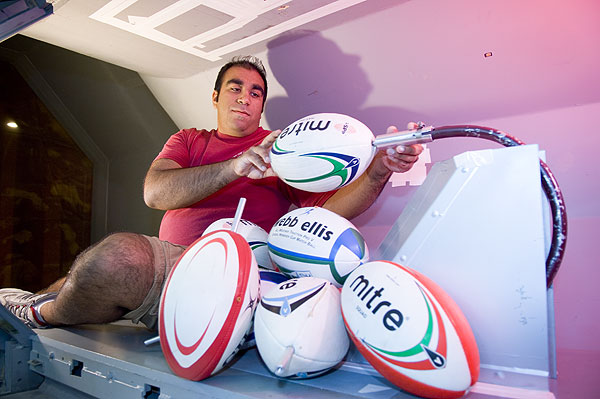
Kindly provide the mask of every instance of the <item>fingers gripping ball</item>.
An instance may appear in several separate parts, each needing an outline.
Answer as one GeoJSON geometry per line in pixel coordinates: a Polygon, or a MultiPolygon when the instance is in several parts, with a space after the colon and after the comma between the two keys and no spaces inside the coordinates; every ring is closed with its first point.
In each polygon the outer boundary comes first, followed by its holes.
{"type": "MultiPolygon", "coordinates": [[[[241,219],[238,225],[237,232],[245,238],[253,252],[257,262],[258,266],[267,269],[273,270],[274,266],[271,261],[268,251],[267,246],[268,233],[264,229],[252,222],[247,220],[241,219]]],[[[218,230],[231,230],[233,222],[233,218],[224,218],[216,221],[209,225],[202,235],[218,230]]]]}
{"type": "Polygon", "coordinates": [[[317,207],[307,207],[293,210],[279,219],[271,229],[268,239],[268,248],[272,260],[281,272],[291,277],[301,277],[312,276],[326,279],[338,287],[342,286],[348,274],[357,267],[368,260],[368,249],[363,237],[353,224],[344,218],[326,209],[317,207]]]}
{"type": "Polygon", "coordinates": [[[349,334],[359,351],[372,366],[393,384],[410,393],[427,398],[458,398],[464,395],[477,380],[479,372],[479,354],[473,333],[466,319],[454,301],[432,281],[413,270],[391,262],[378,261],[367,263],[352,272],[342,288],[341,303],[343,318],[349,334]]]}
{"type": "Polygon", "coordinates": [[[349,347],[349,340],[341,317],[340,306],[340,291],[326,280],[312,277],[304,277],[283,282],[263,296],[256,312],[254,323],[254,330],[258,351],[268,369],[279,377],[306,378],[322,374],[340,362],[346,354],[349,347]]]}
{"type": "Polygon", "coordinates": [[[342,187],[350,183],[360,176],[368,166],[376,152],[372,144],[374,137],[369,128],[361,122],[349,116],[332,113],[322,113],[308,116],[294,122],[284,129],[273,144],[270,155],[272,168],[281,179],[288,184],[299,189],[312,192],[325,192],[342,187]]]}

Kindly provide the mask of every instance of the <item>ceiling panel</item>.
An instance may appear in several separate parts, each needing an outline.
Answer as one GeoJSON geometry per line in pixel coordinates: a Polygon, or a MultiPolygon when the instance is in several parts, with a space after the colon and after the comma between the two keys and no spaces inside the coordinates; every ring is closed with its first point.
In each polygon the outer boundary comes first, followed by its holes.
{"type": "Polygon", "coordinates": [[[50,0],[54,7],[55,14],[21,32],[30,37],[152,76],[180,78],[191,76],[212,67],[223,59],[238,53],[263,50],[270,39],[295,28],[322,30],[402,3],[408,0],[50,0]]]}
{"type": "Polygon", "coordinates": [[[133,9],[147,0],[112,0],[92,14],[90,18],[151,40],[177,49],[210,61],[220,60],[223,55],[236,51],[273,37],[276,35],[365,1],[366,0],[298,0],[294,1],[284,0],[183,0],[175,1],[161,9],[148,16],[141,16],[133,9]],[[213,49],[205,49],[205,42],[213,42],[213,49]],[[218,40],[224,37],[228,39],[218,40]],[[127,20],[123,18],[126,14],[127,20]]]}

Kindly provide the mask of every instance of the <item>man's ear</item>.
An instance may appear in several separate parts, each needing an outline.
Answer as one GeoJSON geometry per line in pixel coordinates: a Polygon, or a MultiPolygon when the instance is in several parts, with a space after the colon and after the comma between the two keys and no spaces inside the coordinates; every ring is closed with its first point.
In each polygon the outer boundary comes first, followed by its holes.
{"type": "Polygon", "coordinates": [[[216,106],[218,102],[219,91],[213,90],[212,97],[212,102],[214,106],[216,106]]]}

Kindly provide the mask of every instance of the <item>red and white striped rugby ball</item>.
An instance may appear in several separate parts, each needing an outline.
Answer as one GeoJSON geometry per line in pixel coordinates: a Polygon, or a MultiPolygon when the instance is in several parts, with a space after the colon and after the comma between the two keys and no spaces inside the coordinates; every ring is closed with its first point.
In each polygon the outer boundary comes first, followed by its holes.
{"type": "Polygon", "coordinates": [[[270,153],[271,165],[276,174],[287,184],[302,190],[313,192],[324,192],[340,188],[352,182],[364,172],[370,163],[376,151],[372,144],[374,136],[370,129],[362,122],[347,115],[332,113],[320,113],[307,116],[296,121],[285,128],[278,137],[273,145],[270,153]]]}
{"type": "Polygon", "coordinates": [[[418,272],[398,264],[386,261],[367,262],[353,271],[348,277],[342,289],[341,300],[342,315],[349,334],[359,351],[372,366],[388,380],[405,391],[425,398],[458,398],[464,395],[477,380],[479,373],[479,353],[473,333],[463,313],[452,299],[434,282],[418,272]]]}
{"type": "Polygon", "coordinates": [[[161,298],[159,314],[159,332],[161,347],[168,364],[175,374],[191,380],[202,380],[217,372],[232,358],[250,327],[259,296],[259,273],[255,258],[245,239],[240,235],[231,231],[219,230],[201,237],[188,247],[171,271],[166,282],[161,298]]]}

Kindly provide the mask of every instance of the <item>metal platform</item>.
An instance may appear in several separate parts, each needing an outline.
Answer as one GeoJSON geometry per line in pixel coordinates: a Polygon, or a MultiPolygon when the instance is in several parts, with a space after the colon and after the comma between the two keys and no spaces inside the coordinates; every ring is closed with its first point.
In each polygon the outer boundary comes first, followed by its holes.
{"type": "MultiPolygon", "coordinates": [[[[555,399],[551,386],[555,385],[554,328],[552,291],[545,288],[544,259],[544,237],[537,147],[522,147],[474,153],[437,165],[393,227],[379,250],[381,259],[397,259],[433,278],[455,299],[471,323],[480,348],[482,365],[479,380],[466,396],[470,399],[500,398],[555,399]],[[520,227],[509,234],[495,228],[507,224],[520,227]],[[461,236],[464,249],[445,237],[461,236]],[[448,253],[455,261],[450,274],[447,265],[448,253]],[[522,182],[513,196],[506,195],[518,182],[522,182]],[[489,226],[485,229],[480,228],[481,220],[486,220],[489,226]],[[476,287],[485,288],[485,292],[471,292],[476,287]],[[478,213],[473,211],[472,203],[478,204],[478,213]],[[464,281],[471,281],[469,289],[464,288],[464,281]],[[463,215],[471,215],[470,225],[463,215]],[[531,207],[523,207],[526,198],[531,207]]],[[[0,393],[12,399],[27,398],[214,398],[415,398],[391,384],[377,373],[353,347],[338,368],[319,377],[303,380],[279,379],[269,372],[254,348],[239,354],[229,367],[198,383],[180,378],[171,371],[158,344],[147,346],[143,343],[157,333],[125,321],[108,324],[31,330],[0,306],[0,393]]]]}
{"type": "MultiPolygon", "coordinates": [[[[255,348],[241,353],[231,365],[212,377],[199,382],[185,380],[173,374],[167,365],[159,345],[145,346],[144,341],[154,336],[154,332],[126,321],[104,325],[85,325],[73,327],[29,330],[30,347],[19,344],[13,337],[3,339],[4,359],[15,358],[14,354],[30,353],[27,358],[4,365],[3,388],[13,375],[22,384],[14,392],[3,392],[9,399],[32,398],[152,398],[156,399],[181,398],[308,398],[414,398],[388,382],[367,364],[362,363],[360,355],[353,349],[339,367],[320,377],[304,380],[279,379],[270,373],[260,359],[255,348]],[[15,393],[29,386],[23,393],[15,393]]],[[[472,399],[503,398],[555,398],[554,394],[549,391],[549,378],[489,370],[483,368],[479,381],[466,397],[472,399]]]]}

